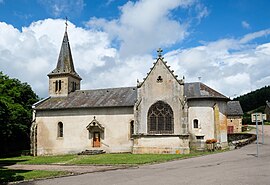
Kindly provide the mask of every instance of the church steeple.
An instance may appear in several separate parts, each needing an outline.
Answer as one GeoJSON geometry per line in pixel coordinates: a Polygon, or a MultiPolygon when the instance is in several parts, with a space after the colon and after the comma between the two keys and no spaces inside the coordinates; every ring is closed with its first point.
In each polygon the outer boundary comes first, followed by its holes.
{"type": "Polygon", "coordinates": [[[70,46],[67,31],[67,20],[66,23],[66,27],[61,47],[58,59],[56,68],[50,73],[48,74],[49,80],[49,92],[50,96],[65,96],[74,91],[80,89],[80,81],[82,80],[75,70],[70,46]]]}
{"type": "Polygon", "coordinates": [[[68,73],[72,75],[76,78],[82,79],[81,78],[77,73],[74,68],[73,60],[70,47],[67,31],[65,31],[64,35],[60,52],[58,59],[57,65],[55,69],[52,72],[48,74],[49,77],[53,75],[67,74],[68,73]]]}

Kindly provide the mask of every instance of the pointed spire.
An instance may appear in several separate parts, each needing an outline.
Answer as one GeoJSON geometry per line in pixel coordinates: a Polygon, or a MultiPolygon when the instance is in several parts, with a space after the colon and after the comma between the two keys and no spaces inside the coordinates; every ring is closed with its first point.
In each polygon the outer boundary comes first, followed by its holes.
{"type": "Polygon", "coordinates": [[[53,75],[66,74],[70,74],[80,79],[82,78],[75,72],[74,66],[71,51],[68,37],[67,30],[67,18],[65,23],[66,25],[66,26],[64,35],[61,48],[60,51],[56,68],[49,74],[47,75],[49,76],[53,75]]]}

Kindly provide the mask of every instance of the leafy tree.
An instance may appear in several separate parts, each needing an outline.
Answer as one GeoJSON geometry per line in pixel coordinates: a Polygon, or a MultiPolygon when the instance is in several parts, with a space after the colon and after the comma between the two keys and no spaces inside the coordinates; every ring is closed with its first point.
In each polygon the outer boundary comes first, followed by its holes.
{"type": "Polygon", "coordinates": [[[22,83],[17,79],[11,79],[6,75],[0,72],[0,139],[1,143],[0,148],[0,155],[5,155],[11,153],[18,152],[22,150],[29,149],[30,141],[30,133],[31,121],[32,117],[31,108],[32,104],[38,101],[38,97],[32,90],[30,86],[26,83],[22,83]]]}
{"type": "Polygon", "coordinates": [[[263,106],[264,108],[266,104],[267,99],[269,102],[270,100],[270,86],[265,86],[265,87],[258,89],[249,93],[236,98],[233,100],[238,100],[240,103],[244,112],[252,111],[253,110],[263,106]]]}

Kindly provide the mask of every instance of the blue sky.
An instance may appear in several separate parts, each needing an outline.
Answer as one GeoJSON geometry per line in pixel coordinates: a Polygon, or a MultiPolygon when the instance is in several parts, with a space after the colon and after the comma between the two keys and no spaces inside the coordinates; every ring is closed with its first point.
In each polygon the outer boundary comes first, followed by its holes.
{"type": "Polygon", "coordinates": [[[75,64],[77,71],[83,78],[82,85],[83,89],[136,85],[137,78],[141,81],[149,70],[156,55],[156,49],[162,46],[165,58],[179,76],[185,76],[187,82],[197,81],[200,76],[201,81],[230,97],[233,97],[270,84],[270,70],[266,70],[265,66],[269,66],[270,58],[270,10],[270,1],[266,0],[168,0],[161,1],[151,0],[128,1],[122,0],[93,0],[89,1],[83,0],[0,0],[0,70],[9,75],[31,84],[34,90],[42,97],[47,96],[48,80],[46,75],[55,67],[65,26],[64,20],[67,15],[69,23],[68,30],[75,64]]]}

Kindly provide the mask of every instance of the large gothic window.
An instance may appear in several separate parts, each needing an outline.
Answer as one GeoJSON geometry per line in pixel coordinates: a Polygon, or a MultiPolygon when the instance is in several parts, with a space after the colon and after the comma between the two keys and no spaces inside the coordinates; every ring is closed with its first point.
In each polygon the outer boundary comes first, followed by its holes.
{"type": "Polygon", "coordinates": [[[173,111],[171,107],[166,103],[162,101],[158,101],[149,108],[148,115],[147,123],[148,125],[148,133],[151,134],[171,134],[174,132],[173,117],[173,111]]]}

